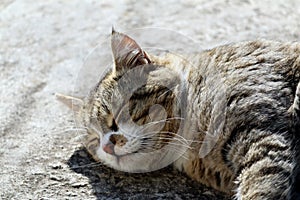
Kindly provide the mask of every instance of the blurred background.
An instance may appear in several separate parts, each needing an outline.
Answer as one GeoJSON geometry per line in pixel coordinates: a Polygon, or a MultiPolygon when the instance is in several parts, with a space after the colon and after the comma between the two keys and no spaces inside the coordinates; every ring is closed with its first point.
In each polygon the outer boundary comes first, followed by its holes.
{"type": "MultiPolygon", "coordinates": [[[[223,44],[260,38],[284,41],[300,41],[300,3],[296,0],[257,1],[251,0],[187,0],[183,1],[167,0],[163,1],[155,0],[149,1],[127,0],[123,1],[61,0],[46,0],[40,1],[26,0],[0,0],[0,162],[1,170],[0,199],[128,199],[210,199],[227,198],[188,179],[183,175],[169,168],[144,175],[117,172],[99,164],[95,165],[81,147],[80,134],[75,129],[73,113],[56,101],[53,94],[57,92],[71,94],[76,84],[77,78],[90,52],[100,43],[109,38],[112,25],[119,31],[126,32],[147,27],[174,31],[194,40],[199,44],[199,50],[210,48],[223,44]]],[[[174,49],[184,46],[174,41],[174,49]]],[[[159,35],[152,35],[157,41],[159,47],[159,35]]]]}

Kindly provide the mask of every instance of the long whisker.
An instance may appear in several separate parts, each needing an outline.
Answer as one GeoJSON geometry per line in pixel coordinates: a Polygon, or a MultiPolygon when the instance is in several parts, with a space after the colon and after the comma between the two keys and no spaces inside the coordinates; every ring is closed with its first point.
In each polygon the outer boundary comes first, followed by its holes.
{"type": "Polygon", "coordinates": [[[162,94],[157,97],[157,99],[171,91],[173,92],[173,88],[174,90],[177,86],[177,85],[173,87],[166,91],[162,94]]]}
{"type": "Polygon", "coordinates": [[[153,137],[153,135],[151,138],[143,137],[147,139],[147,141],[153,140],[152,139],[157,141],[159,139],[164,139],[173,140],[177,139],[176,140],[181,142],[182,143],[186,144],[190,146],[191,143],[196,143],[201,144],[206,143],[208,142],[202,141],[190,140],[183,137],[182,136],[172,132],[170,132],[164,131],[166,132],[161,132],[164,133],[173,134],[176,136],[172,137],[167,137],[162,135],[158,135],[153,137]]]}
{"type": "Polygon", "coordinates": [[[171,120],[184,120],[184,118],[180,117],[172,117],[174,118],[169,118],[157,121],[150,122],[143,125],[144,126],[146,127],[144,127],[140,130],[138,131],[141,131],[145,129],[148,125],[151,125],[159,123],[167,122],[171,120]]]}
{"type": "Polygon", "coordinates": [[[177,153],[182,154],[180,156],[185,159],[188,160],[188,158],[185,154],[184,156],[184,151],[183,153],[182,149],[178,149],[178,147],[174,146],[168,146],[168,148],[169,148],[177,153]]]}
{"type": "MultiPolygon", "coordinates": [[[[164,144],[172,146],[181,147],[189,149],[193,149],[191,146],[180,143],[168,142],[161,142],[161,144],[164,144]]],[[[149,146],[149,143],[143,143],[140,145],[145,146],[145,145],[149,146]]]]}
{"type": "Polygon", "coordinates": [[[70,128],[74,127],[79,128],[88,128],[85,126],[78,126],[74,124],[75,125],[65,126],[63,127],[66,128],[70,128]]]}
{"type": "MultiPolygon", "coordinates": [[[[148,140],[145,142],[144,143],[150,142],[148,141],[154,142],[152,141],[165,140],[163,139],[169,140],[169,142],[173,141],[174,142],[180,142],[176,144],[179,144],[183,146],[190,147],[190,143],[184,139],[183,139],[179,137],[180,138],[172,137],[166,137],[161,135],[159,136],[152,137],[150,138],[145,138],[148,140]]],[[[166,143],[168,143],[167,141],[166,143]]]]}
{"type": "MultiPolygon", "coordinates": [[[[176,133],[167,131],[161,131],[158,133],[164,133],[174,135],[175,139],[177,136],[178,141],[179,140],[185,141],[185,143],[188,143],[188,140],[182,136],[176,133]]],[[[167,139],[171,139],[171,137],[164,137],[167,139]]],[[[163,137],[163,135],[159,135],[159,137],[163,137]]]]}
{"type": "Polygon", "coordinates": [[[177,146],[186,147],[190,149],[191,149],[193,148],[189,145],[185,143],[182,143],[182,142],[178,140],[174,141],[170,140],[171,141],[163,141],[160,143],[167,144],[174,145],[177,146]],[[180,142],[181,143],[176,143],[176,142],[180,142]]]}
{"type": "MultiPolygon", "coordinates": [[[[184,159],[188,159],[184,154],[184,152],[182,152],[182,149],[178,149],[178,147],[174,146],[168,146],[168,148],[176,153],[182,154],[181,155],[184,159]]],[[[149,150],[153,150],[157,151],[159,149],[154,149],[153,147],[151,148],[144,148],[140,149],[143,150],[148,151],[146,150],[150,151],[149,150]]],[[[152,152],[148,152],[150,153],[152,152]]]]}
{"type": "Polygon", "coordinates": [[[146,125],[159,122],[163,122],[173,120],[178,120],[176,119],[180,120],[184,120],[184,118],[180,117],[171,117],[173,118],[168,118],[161,120],[157,121],[153,121],[145,124],[143,125],[146,125]]]}
{"type": "Polygon", "coordinates": [[[160,141],[160,143],[168,145],[171,144],[169,145],[184,147],[189,149],[193,149],[192,148],[190,145],[183,142],[179,140],[171,140],[169,141],[160,141]]]}
{"type": "Polygon", "coordinates": [[[141,135],[138,135],[137,138],[148,138],[149,136],[153,136],[160,133],[159,131],[150,131],[152,132],[147,132],[141,135]]]}
{"type": "Polygon", "coordinates": [[[168,140],[170,141],[164,143],[167,143],[172,141],[174,142],[178,142],[180,143],[176,143],[180,145],[189,147],[190,146],[188,142],[187,144],[186,142],[181,140],[177,138],[162,137],[157,137],[155,138],[149,139],[145,142],[152,141],[165,140],[163,139],[168,140]]]}
{"type": "Polygon", "coordinates": [[[150,132],[145,136],[148,136],[148,137],[143,136],[139,136],[140,139],[147,139],[147,142],[152,141],[156,141],[160,140],[165,139],[172,141],[176,141],[180,143],[183,146],[185,146],[189,148],[190,146],[191,141],[186,140],[184,137],[177,135],[171,132],[165,131],[163,131],[159,133],[166,133],[170,134],[171,133],[175,135],[174,137],[168,137],[161,135],[154,135],[157,134],[157,132],[150,132]],[[149,134],[150,136],[150,138],[149,138],[149,134]],[[156,133],[154,134],[152,133],[156,133]]]}
{"type": "MultiPolygon", "coordinates": [[[[191,140],[185,138],[182,136],[176,133],[172,132],[164,132],[166,133],[174,135],[176,137],[178,137],[178,139],[182,139],[183,140],[187,143],[189,144],[192,143],[200,143],[201,144],[205,142],[201,141],[191,140]]],[[[162,133],[164,133],[163,131],[162,133]]]]}
{"type": "Polygon", "coordinates": [[[86,127],[82,127],[70,126],[66,126],[68,127],[64,127],[55,131],[59,132],[57,131],[71,130],[87,130],[87,128],[86,127]]]}
{"type": "MultiPolygon", "coordinates": [[[[155,152],[160,149],[156,149],[152,147],[147,146],[147,147],[140,148],[139,152],[142,154],[150,154],[155,152]],[[151,151],[152,150],[154,151],[151,151]]],[[[181,158],[182,156],[185,159],[189,159],[183,154],[185,153],[181,151],[183,150],[177,148],[176,146],[168,146],[169,149],[177,153],[181,154],[181,158]]]]}
{"type": "MultiPolygon", "coordinates": [[[[139,152],[142,152],[147,153],[145,152],[153,150],[156,151],[160,149],[156,149],[154,145],[157,141],[157,139],[151,139],[140,143],[141,145],[139,152]]],[[[184,147],[188,149],[192,149],[192,147],[191,147],[185,143],[178,143],[178,141],[175,142],[177,143],[171,142],[162,142],[162,144],[168,144],[168,148],[173,150],[174,151],[178,153],[183,154],[181,146],[182,147],[184,147]]],[[[186,159],[187,159],[184,155],[183,157],[186,159]]],[[[170,139],[169,137],[168,139],[170,139]]],[[[151,153],[150,151],[149,153],[151,153]]]]}

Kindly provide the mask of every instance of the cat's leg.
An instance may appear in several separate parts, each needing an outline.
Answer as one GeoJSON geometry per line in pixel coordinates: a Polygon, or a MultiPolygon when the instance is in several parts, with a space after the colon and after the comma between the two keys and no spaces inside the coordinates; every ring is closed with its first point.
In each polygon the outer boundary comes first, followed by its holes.
{"type": "Polygon", "coordinates": [[[237,186],[236,193],[236,198],[240,200],[261,199],[290,199],[291,192],[293,181],[293,172],[295,165],[294,156],[290,141],[281,135],[259,130],[252,130],[246,134],[240,133],[230,145],[230,149],[228,151],[227,158],[237,177],[236,182],[237,186]]]}

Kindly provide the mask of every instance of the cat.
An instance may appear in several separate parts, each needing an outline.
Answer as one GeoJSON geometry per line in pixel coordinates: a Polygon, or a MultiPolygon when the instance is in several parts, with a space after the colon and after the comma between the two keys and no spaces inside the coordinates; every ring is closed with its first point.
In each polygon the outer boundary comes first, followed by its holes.
{"type": "Polygon", "coordinates": [[[114,169],[132,172],[144,172],[157,169],[172,163],[176,168],[202,184],[228,194],[237,199],[291,199],[293,194],[295,179],[298,172],[298,143],[300,107],[300,43],[286,43],[264,40],[259,40],[225,45],[191,55],[176,56],[172,54],[157,56],[147,54],[130,36],[112,30],[111,44],[114,61],[114,66],[96,85],[89,95],[83,99],[57,94],[58,98],[78,113],[84,126],[87,130],[86,148],[96,161],[100,161],[114,169]]]}

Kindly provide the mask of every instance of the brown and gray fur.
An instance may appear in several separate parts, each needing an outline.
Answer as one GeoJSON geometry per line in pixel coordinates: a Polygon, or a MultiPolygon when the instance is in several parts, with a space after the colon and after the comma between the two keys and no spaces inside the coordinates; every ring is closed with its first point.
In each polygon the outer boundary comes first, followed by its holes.
{"type": "MultiPolygon", "coordinates": [[[[189,145],[183,155],[173,163],[175,167],[201,183],[226,193],[237,199],[291,199],[297,170],[298,151],[297,142],[299,131],[300,101],[300,43],[284,43],[262,40],[225,45],[193,55],[183,56],[185,60],[171,54],[159,57],[148,55],[142,50],[134,40],[124,34],[113,32],[112,37],[112,49],[115,61],[115,67],[106,74],[83,101],[70,97],[59,97],[69,105],[71,100],[77,102],[74,107],[82,118],[83,124],[88,130],[87,148],[93,157],[116,169],[130,171],[135,171],[135,165],[144,168],[164,161],[145,156],[135,156],[135,152],[161,148],[165,145],[181,138],[183,146],[189,145]],[[147,83],[133,94],[128,106],[132,120],[139,125],[146,124],[154,120],[162,114],[159,109],[155,111],[152,118],[148,112],[151,105],[158,104],[164,107],[168,121],[163,127],[157,127],[160,131],[153,135],[150,143],[130,151],[130,141],[140,137],[128,138],[126,133],[120,131],[119,127],[121,111],[117,112],[118,116],[114,116],[113,110],[112,97],[115,90],[128,89],[118,86],[118,80],[129,70],[149,64],[148,70],[142,73],[147,83]],[[209,148],[210,141],[213,148],[202,157],[199,153],[202,148],[209,148]],[[176,97],[186,98],[186,107],[182,109],[176,97]],[[123,160],[114,161],[117,153],[121,154],[123,160]],[[103,145],[101,140],[109,134],[108,141],[103,145]],[[128,154],[122,154],[122,147],[127,148],[128,154]],[[208,140],[210,134],[215,142],[208,140]],[[106,149],[109,142],[110,147],[103,152],[104,145],[106,149]],[[181,95],[182,89],[187,93],[181,95]],[[178,126],[183,123],[181,131],[178,126]],[[165,84],[169,87],[160,87],[165,84]]],[[[126,84],[129,88],[136,81],[128,79],[126,84]]],[[[143,135],[145,129],[137,134],[143,135]]],[[[127,124],[127,120],[123,120],[122,124],[127,124]]],[[[148,171],[141,169],[136,169],[142,171],[148,171]]],[[[176,146],[177,150],[181,147],[176,146]]]]}

